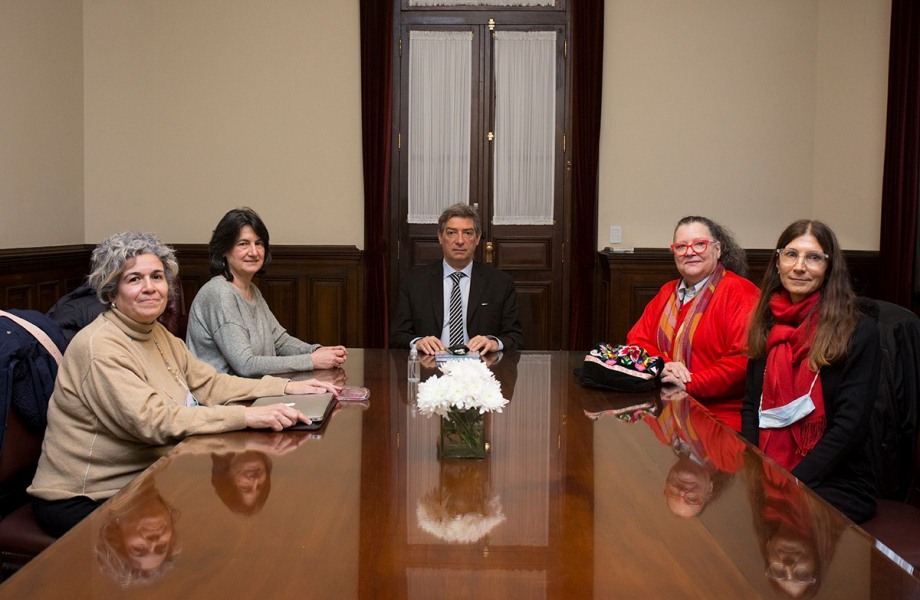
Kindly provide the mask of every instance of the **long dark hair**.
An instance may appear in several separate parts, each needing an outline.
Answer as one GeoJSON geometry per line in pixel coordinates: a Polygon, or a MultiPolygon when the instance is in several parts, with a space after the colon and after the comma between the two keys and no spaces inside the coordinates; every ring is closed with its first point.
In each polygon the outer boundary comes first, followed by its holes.
{"type": "Polygon", "coordinates": [[[729,230],[708,218],[700,216],[691,215],[683,218],[675,225],[674,234],[681,226],[693,223],[699,223],[708,228],[714,240],[719,242],[721,250],[719,261],[726,269],[742,277],[746,277],[748,269],[745,250],[736,242],[729,230]]]}
{"type": "Polygon", "coordinates": [[[260,217],[252,208],[242,207],[228,211],[221,219],[213,232],[209,245],[209,252],[210,260],[209,271],[212,276],[220,274],[228,281],[232,281],[233,277],[225,258],[225,254],[233,248],[241,230],[245,226],[250,226],[262,241],[264,246],[264,258],[263,267],[257,274],[263,274],[264,268],[271,262],[271,255],[268,230],[260,217]]]}
{"type": "MultiPolygon", "coordinates": [[[[833,363],[846,356],[850,339],[855,331],[860,314],[844,256],[834,233],[825,223],[815,220],[799,220],[788,226],[781,234],[776,245],[776,249],[783,249],[793,240],[803,235],[812,234],[828,256],[820,303],[818,304],[819,316],[809,355],[809,364],[813,369],[833,363]]],[[[766,341],[770,330],[775,323],[769,304],[771,297],[783,288],[778,269],[778,254],[774,251],[771,256],[760,287],[761,295],[752,317],[748,342],[748,353],[751,358],[761,357],[766,354],[766,341]]]]}

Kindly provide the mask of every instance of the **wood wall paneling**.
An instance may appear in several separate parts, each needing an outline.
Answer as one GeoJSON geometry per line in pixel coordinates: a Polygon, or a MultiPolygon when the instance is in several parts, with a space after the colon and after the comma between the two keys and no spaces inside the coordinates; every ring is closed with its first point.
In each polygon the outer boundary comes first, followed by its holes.
{"type": "MultiPolygon", "coordinates": [[[[362,252],[353,246],[283,246],[273,245],[271,261],[255,282],[281,325],[292,335],[307,342],[328,345],[342,344],[351,347],[362,347],[364,342],[362,301],[364,280],[362,252]]],[[[197,290],[210,279],[207,247],[203,245],[178,245],[176,249],[180,260],[182,281],[187,303],[191,303],[197,290]]]]}
{"type": "MultiPolygon", "coordinates": [[[[273,260],[257,283],[280,322],[291,334],[310,342],[360,347],[364,344],[362,303],[364,279],[363,253],[354,247],[322,246],[274,246],[273,260]]],[[[595,324],[596,341],[621,342],[648,302],[663,284],[677,276],[670,252],[660,249],[638,249],[628,254],[599,252],[597,280],[598,297],[595,324]]],[[[45,313],[59,297],[79,286],[87,274],[92,245],[0,250],[0,308],[34,309],[45,313]]],[[[544,316],[552,311],[547,282],[536,280],[518,283],[517,295],[527,348],[538,348],[549,342],[551,332],[537,323],[550,323],[544,316]]],[[[210,280],[206,245],[176,245],[186,306],[190,304],[199,288],[210,280]]],[[[857,294],[872,297],[877,288],[878,252],[849,251],[845,254],[857,294]]],[[[759,284],[771,250],[749,250],[748,255],[752,280],[759,284]]],[[[437,251],[440,259],[440,247],[434,244],[432,249],[437,251]]]]}
{"type": "Polygon", "coordinates": [[[516,239],[502,239],[496,240],[496,247],[500,249],[495,258],[494,266],[501,270],[519,271],[526,270],[536,270],[543,271],[552,268],[552,238],[526,240],[516,239]]]}
{"type": "MultiPolygon", "coordinates": [[[[351,347],[363,347],[363,311],[359,309],[363,291],[363,268],[362,253],[354,246],[273,246],[273,261],[256,282],[282,326],[298,338],[325,345],[342,344],[351,347]]],[[[0,250],[0,308],[34,309],[45,313],[59,297],[79,286],[88,274],[92,245],[0,250]]],[[[190,305],[198,291],[210,278],[206,245],[174,245],[180,265],[180,275],[186,307],[190,305]]]]}
{"type": "Polygon", "coordinates": [[[443,259],[443,251],[437,237],[431,238],[419,238],[414,240],[409,254],[410,268],[424,265],[436,262],[443,259]]]}
{"type": "Polygon", "coordinates": [[[0,308],[30,309],[45,312],[53,306],[57,299],[80,285],[88,270],[89,260],[92,247],[82,245],[68,246],[0,250],[0,308]]]}
{"type": "Polygon", "coordinates": [[[305,327],[301,322],[307,315],[301,315],[297,305],[298,285],[297,279],[276,276],[263,276],[257,284],[262,294],[276,318],[288,331],[292,332],[305,327]]]}
{"type": "Polygon", "coordinates": [[[516,286],[516,295],[519,312],[519,318],[523,332],[525,349],[543,349],[548,348],[551,338],[550,326],[555,326],[550,322],[551,306],[551,282],[528,281],[524,283],[518,282],[516,286]]]}

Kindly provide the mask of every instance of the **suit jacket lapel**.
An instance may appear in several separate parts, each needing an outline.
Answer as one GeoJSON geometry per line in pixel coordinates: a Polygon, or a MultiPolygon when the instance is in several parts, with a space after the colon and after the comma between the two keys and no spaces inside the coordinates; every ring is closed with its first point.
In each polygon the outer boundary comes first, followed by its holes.
{"type": "Polygon", "coordinates": [[[443,326],[444,307],[443,268],[443,263],[439,261],[433,265],[429,273],[429,287],[428,294],[431,299],[431,307],[433,314],[433,319],[437,327],[437,332],[436,336],[440,337],[443,326]]]}
{"type": "Polygon", "coordinates": [[[474,262],[472,272],[467,307],[467,328],[469,329],[477,310],[481,303],[481,299],[483,295],[485,286],[485,280],[480,263],[474,262]]]}

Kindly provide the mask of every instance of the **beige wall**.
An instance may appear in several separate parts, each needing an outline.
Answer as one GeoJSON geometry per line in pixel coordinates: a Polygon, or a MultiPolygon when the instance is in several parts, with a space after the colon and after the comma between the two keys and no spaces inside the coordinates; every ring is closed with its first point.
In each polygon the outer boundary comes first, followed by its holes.
{"type": "Polygon", "coordinates": [[[82,243],[84,238],[83,219],[83,68],[81,3],[70,0],[0,0],[0,207],[4,211],[0,223],[0,248],[30,247],[82,243]]]}
{"type": "Polygon", "coordinates": [[[784,227],[797,218],[821,218],[836,230],[845,248],[877,250],[882,178],[890,0],[778,0],[771,2],[656,0],[613,0],[606,3],[604,90],[600,166],[599,248],[609,245],[609,226],[622,225],[623,247],[667,246],[677,219],[688,214],[703,214],[731,227],[744,247],[770,248],[784,227]]]}
{"type": "MultiPolygon", "coordinates": [[[[22,217],[0,221],[0,248],[96,242],[114,231],[129,228],[154,230],[173,243],[205,243],[217,219],[230,207],[249,203],[265,217],[276,244],[363,244],[358,1],[333,0],[84,0],[0,0],[0,89],[16,92],[0,94],[0,206],[22,217]]],[[[731,227],[745,247],[769,247],[788,222],[801,216],[826,219],[849,249],[877,249],[884,134],[890,0],[776,0],[768,3],[733,0],[608,0],[606,6],[604,95],[601,144],[599,248],[608,245],[610,224],[623,226],[623,246],[666,246],[675,220],[690,212],[711,216],[731,227]]]]}
{"type": "Polygon", "coordinates": [[[204,243],[224,211],[242,204],[254,207],[267,223],[275,244],[352,244],[363,248],[363,190],[360,117],[359,8],[357,0],[274,0],[265,3],[248,0],[96,0],[85,2],[86,172],[86,241],[92,243],[119,229],[134,228],[154,231],[174,243],[204,243]]]}

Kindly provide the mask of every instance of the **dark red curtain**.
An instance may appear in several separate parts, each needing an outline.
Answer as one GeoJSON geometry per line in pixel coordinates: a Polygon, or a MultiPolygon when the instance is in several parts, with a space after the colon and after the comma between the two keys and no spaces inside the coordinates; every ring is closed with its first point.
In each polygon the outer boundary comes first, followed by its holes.
{"type": "Polygon", "coordinates": [[[571,319],[568,346],[570,350],[586,350],[599,340],[594,339],[594,309],[597,248],[598,206],[598,169],[600,126],[601,119],[604,0],[575,0],[571,3],[572,17],[572,83],[573,87],[572,176],[572,228],[570,242],[570,293],[571,319]]]}
{"type": "Polygon", "coordinates": [[[918,204],[920,197],[918,185],[918,169],[920,165],[920,4],[915,0],[893,0],[891,20],[888,106],[880,236],[880,298],[917,310],[915,293],[917,254],[918,204]]]}
{"type": "Polygon", "coordinates": [[[388,249],[389,243],[391,125],[393,18],[394,3],[390,0],[360,0],[362,130],[365,228],[365,317],[364,348],[385,348],[387,344],[389,307],[387,274],[389,267],[388,249]]]}

